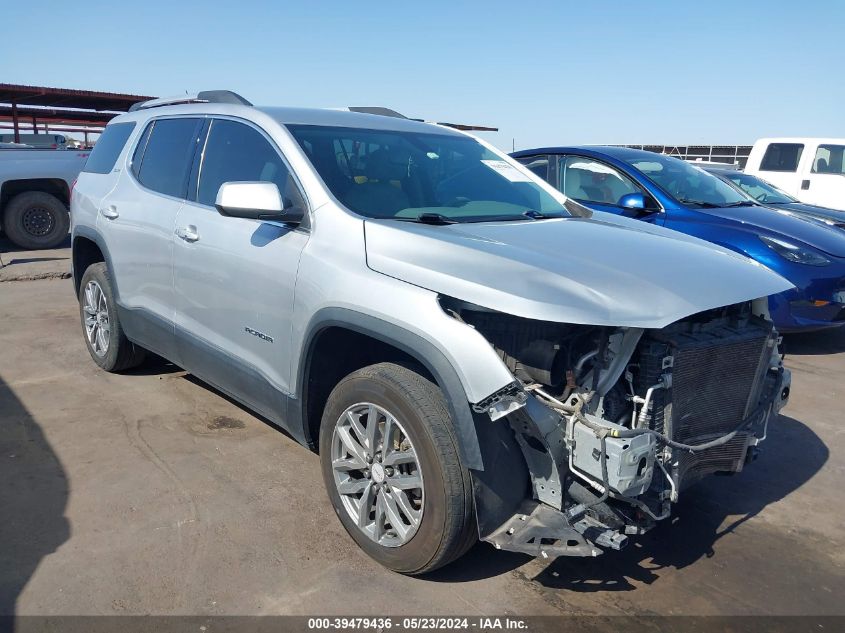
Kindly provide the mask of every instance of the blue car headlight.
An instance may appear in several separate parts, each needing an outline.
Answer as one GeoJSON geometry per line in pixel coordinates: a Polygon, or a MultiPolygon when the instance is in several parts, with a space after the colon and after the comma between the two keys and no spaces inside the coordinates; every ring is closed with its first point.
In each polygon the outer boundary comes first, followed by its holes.
{"type": "Polygon", "coordinates": [[[797,245],[788,241],[760,235],[761,241],[788,261],[815,266],[824,266],[830,264],[830,260],[826,258],[816,251],[806,247],[797,245]]]}

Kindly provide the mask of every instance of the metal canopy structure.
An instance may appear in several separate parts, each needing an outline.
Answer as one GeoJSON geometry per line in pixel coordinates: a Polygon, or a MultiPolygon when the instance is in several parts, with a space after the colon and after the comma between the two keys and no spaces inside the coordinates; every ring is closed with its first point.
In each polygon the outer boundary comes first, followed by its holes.
{"type": "Polygon", "coordinates": [[[678,145],[656,144],[631,144],[618,146],[644,150],[676,157],[690,162],[703,161],[724,163],[744,168],[746,164],[752,148],[752,145],[678,145]]]}
{"type": "Polygon", "coordinates": [[[79,131],[87,138],[89,133],[98,132],[117,114],[128,111],[133,104],[153,98],[149,96],[47,87],[6,84],[0,83],[0,128],[14,129],[15,142],[19,142],[21,125],[31,128],[34,133],[39,133],[39,125],[62,131],[79,131]]]}

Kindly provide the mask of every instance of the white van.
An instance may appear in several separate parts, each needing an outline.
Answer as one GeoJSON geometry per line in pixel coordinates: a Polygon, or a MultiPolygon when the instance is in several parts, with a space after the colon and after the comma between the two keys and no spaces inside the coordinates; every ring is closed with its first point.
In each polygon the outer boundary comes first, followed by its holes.
{"type": "MultiPolygon", "coordinates": [[[[67,137],[60,134],[53,134],[41,133],[37,134],[29,133],[24,134],[19,134],[19,143],[26,145],[32,148],[62,149],[66,149],[67,145],[67,137]]],[[[14,134],[0,134],[0,142],[7,143],[11,143],[15,142],[14,134]]]]}
{"type": "Polygon", "coordinates": [[[802,202],[845,211],[845,138],[767,138],[758,140],[754,145],[744,171],[762,178],[795,197],[802,202]]]}

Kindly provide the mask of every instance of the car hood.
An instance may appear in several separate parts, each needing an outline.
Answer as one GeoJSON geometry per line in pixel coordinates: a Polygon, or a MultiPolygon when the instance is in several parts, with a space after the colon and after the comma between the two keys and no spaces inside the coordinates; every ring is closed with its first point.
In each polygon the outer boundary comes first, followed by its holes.
{"type": "Polygon", "coordinates": [[[737,222],[757,232],[763,232],[793,242],[798,241],[836,257],[845,257],[845,234],[840,230],[835,230],[824,224],[780,209],[755,205],[753,206],[707,209],[700,209],[702,213],[737,222]]]}
{"type": "Polygon", "coordinates": [[[794,287],[788,281],[756,262],[722,248],[683,234],[633,220],[597,212],[593,217],[493,223],[468,223],[438,226],[391,220],[365,220],[367,264],[371,269],[415,285],[491,309],[526,318],[569,323],[650,328],[661,328],[684,317],[705,310],[778,293],[794,287]]]}
{"type": "Polygon", "coordinates": [[[838,210],[797,202],[778,205],[771,205],[771,208],[789,211],[800,214],[806,215],[826,221],[842,225],[845,225],[845,211],[838,210]]]}

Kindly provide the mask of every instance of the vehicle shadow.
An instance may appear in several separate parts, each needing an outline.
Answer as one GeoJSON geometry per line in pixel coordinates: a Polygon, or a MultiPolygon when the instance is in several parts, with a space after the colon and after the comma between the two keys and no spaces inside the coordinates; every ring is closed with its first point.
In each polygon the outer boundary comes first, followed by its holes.
{"type": "Polygon", "coordinates": [[[784,336],[784,350],[787,355],[825,355],[845,352],[845,326],[836,329],[802,333],[789,334],[784,336]]]}
{"type": "MultiPolygon", "coordinates": [[[[660,579],[659,571],[667,568],[682,569],[702,558],[716,556],[715,543],[757,515],[770,504],[785,498],[814,476],[828,460],[829,449],[808,426],[788,416],[780,416],[770,427],[769,438],[763,443],[761,456],[741,473],[729,477],[711,476],[681,495],[681,501],[673,508],[673,519],[661,522],[649,533],[632,539],[626,548],[619,552],[607,551],[599,561],[591,558],[558,558],[531,579],[548,588],[584,592],[630,591],[635,589],[635,583],[652,584],[660,579]]],[[[438,582],[464,582],[495,576],[515,570],[530,560],[527,556],[496,550],[487,543],[479,543],[465,556],[451,565],[425,576],[426,580],[438,582]]]]}
{"type": "MultiPolygon", "coordinates": [[[[32,250],[21,247],[15,244],[5,236],[0,236],[0,254],[6,253],[7,254],[18,252],[24,252],[32,250]]],[[[45,254],[55,249],[68,248],[71,246],[71,242],[70,233],[63,241],[52,249],[44,249],[45,254]]]]}
{"type": "MultiPolygon", "coordinates": [[[[239,401],[192,374],[186,373],[183,378],[191,383],[212,393],[225,400],[242,411],[249,417],[253,418],[261,422],[273,430],[293,441],[299,443],[297,439],[288,431],[261,414],[251,409],[239,401]]],[[[178,367],[176,371],[182,371],[178,367]]]]}
{"type": "Polygon", "coordinates": [[[159,356],[148,351],[143,362],[138,366],[124,372],[126,375],[141,376],[168,375],[184,371],[182,368],[159,356]]]}
{"type": "Polygon", "coordinates": [[[583,592],[629,591],[635,589],[634,581],[643,584],[652,584],[660,579],[659,571],[667,568],[682,569],[705,557],[717,556],[714,547],[717,541],[757,515],[769,505],[786,497],[813,477],[829,459],[829,449],[808,426],[788,416],[780,416],[770,427],[770,433],[759,458],[741,473],[728,477],[711,476],[686,492],[674,509],[673,520],[663,522],[646,535],[636,538],[623,551],[605,553],[600,563],[590,559],[556,559],[533,579],[547,587],[583,592]]]}
{"type": "MultiPolygon", "coordinates": [[[[18,598],[43,558],[52,553],[70,537],[70,525],[64,514],[68,499],[69,482],[61,463],[38,424],[0,375],[0,517],[0,617],[14,616],[18,598]]],[[[0,628],[13,626],[13,622],[8,620],[0,628]]]]}

